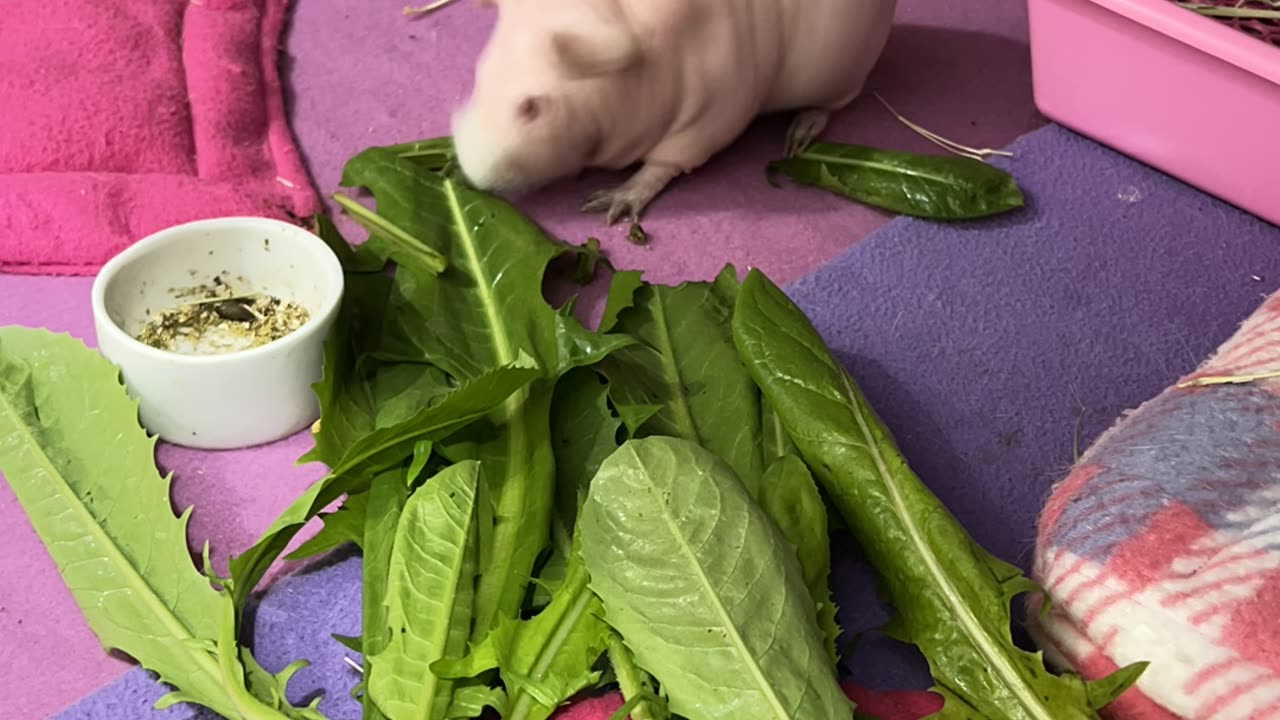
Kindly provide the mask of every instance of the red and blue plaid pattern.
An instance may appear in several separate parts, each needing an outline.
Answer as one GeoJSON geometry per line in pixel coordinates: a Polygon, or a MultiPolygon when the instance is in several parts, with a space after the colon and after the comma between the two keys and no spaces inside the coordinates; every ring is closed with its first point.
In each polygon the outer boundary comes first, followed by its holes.
{"type": "MultiPolygon", "coordinates": [[[[1137,685],[1107,710],[1115,720],[1275,720],[1280,718],[1280,379],[1263,379],[1248,383],[1169,388],[1116,423],[1084,455],[1067,478],[1054,488],[1040,518],[1034,576],[1052,599],[1052,610],[1043,618],[1032,617],[1034,634],[1050,660],[1068,661],[1091,678],[1138,660],[1152,663],[1137,685]]],[[[1198,372],[1178,382],[1206,376],[1234,376],[1280,370],[1280,295],[1271,296],[1198,372]]]]}

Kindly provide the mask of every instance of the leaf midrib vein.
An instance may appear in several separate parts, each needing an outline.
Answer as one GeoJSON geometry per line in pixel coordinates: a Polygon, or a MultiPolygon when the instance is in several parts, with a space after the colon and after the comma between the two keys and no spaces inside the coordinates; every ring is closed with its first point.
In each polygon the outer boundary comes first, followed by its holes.
{"type": "MultiPolygon", "coordinates": [[[[507,461],[504,468],[506,480],[497,485],[503,489],[495,499],[499,504],[495,509],[495,520],[506,519],[506,523],[495,523],[493,540],[496,545],[505,532],[515,520],[525,503],[525,484],[520,476],[521,463],[515,461],[526,454],[528,445],[524,425],[516,420],[523,404],[530,394],[527,386],[507,397],[502,406],[502,414],[509,429],[507,433],[507,461]]],[[[456,228],[479,292],[490,334],[495,344],[495,357],[499,366],[509,365],[514,359],[506,326],[499,313],[491,282],[480,262],[474,237],[469,230],[452,181],[446,181],[443,185],[453,222],[456,228]]],[[[509,576],[504,565],[511,563],[511,557],[496,558],[491,567],[483,570],[492,578],[495,566],[501,578],[495,582],[499,592],[487,608],[478,603],[488,598],[478,595],[476,601],[477,622],[475,628],[477,632],[487,632],[500,606],[509,576]]],[[[482,573],[476,590],[487,589],[490,581],[482,573]]]]}
{"type": "MultiPolygon", "coordinates": [[[[791,716],[786,710],[763,674],[754,657],[749,650],[711,583],[698,559],[676,525],[668,507],[647,473],[645,473],[646,485],[651,496],[660,508],[663,519],[674,539],[695,570],[695,575],[703,588],[723,626],[726,630],[738,655],[742,658],[756,684],[760,687],[776,717],[791,720],[791,716]]],[[[636,461],[640,465],[640,460],[631,449],[636,461]]]]}
{"type": "Polygon", "coordinates": [[[990,639],[941,566],[906,507],[905,501],[888,470],[887,464],[872,436],[867,418],[851,387],[849,378],[842,373],[846,401],[856,419],[867,448],[889,493],[891,501],[911,540],[948,603],[956,614],[960,626],[973,644],[1005,681],[1005,685],[1012,691],[1023,707],[1035,717],[1053,720],[1052,715],[1027,688],[1004,654],[991,647],[990,639]]]}
{"type": "MultiPolygon", "coordinates": [[[[167,631],[211,678],[222,678],[217,665],[207,653],[190,651],[185,641],[196,639],[189,630],[157,596],[154,589],[137,571],[120,550],[116,543],[97,522],[46,454],[30,428],[4,393],[0,393],[0,411],[9,416],[20,433],[22,442],[51,479],[56,479],[52,489],[63,498],[69,511],[82,521],[109,563],[125,580],[126,589],[141,601],[167,631]]],[[[157,638],[161,636],[138,633],[113,624],[128,634],[157,638]]],[[[103,591],[89,590],[102,595],[103,591]]]]}
{"type": "Polygon", "coordinates": [[[802,157],[809,159],[836,165],[851,165],[862,166],[887,172],[927,179],[950,185],[954,185],[953,181],[946,177],[924,172],[910,168],[897,166],[874,161],[836,156],[817,153],[805,152],[802,157]]]}
{"type": "Polygon", "coordinates": [[[463,211],[452,182],[444,182],[444,188],[453,223],[456,228],[479,295],[487,324],[495,346],[495,358],[499,367],[509,364],[513,358],[507,331],[500,315],[491,281],[480,262],[476,246],[476,242],[466,223],[463,211]]]}
{"type": "Polygon", "coordinates": [[[665,304],[660,293],[654,291],[654,318],[657,325],[657,335],[663,375],[672,392],[672,410],[676,423],[684,437],[695,441],[699,439],[687,398],[684,392],[683,379],[676,364],[673,345],[665,310],[665,304]]]}
{"type": "MultiPolygon", "coordinates": [[[[430,637],[431,647],[438,648],[442,658],[447,648],[449,637],[452,629],[450,621],[453,615],[453,607],[457,597],[463,569],[466,565],[467,547],[476,515],[474,506],[475,490],[473,485],[471,497],[467,500],[470,510],[467,514],[465,523],[458,534],[462,543],[461,552],[456,553],[456,559],[448,569],[448,583],[445,595],[439,602],[439,606],[445,609],[442,622],[438,623],[430,637]]],[[[432,660],[427,663],[428,671],[420,689],[419,700],[415,708],[421,717],[429,716],[434,706],[438,687],[444,684],[437,675],[429,670],[432,660]]]]}

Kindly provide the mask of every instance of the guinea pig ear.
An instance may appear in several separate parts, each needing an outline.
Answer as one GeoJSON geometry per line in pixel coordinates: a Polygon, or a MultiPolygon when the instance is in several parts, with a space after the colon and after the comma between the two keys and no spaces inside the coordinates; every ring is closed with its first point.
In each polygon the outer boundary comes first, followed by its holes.
{"type": "Polygon", "coordinates": [[[551,38],[552,48],[561,65],[572,77],[592,77],[622,71],[641,59],[641,48],[638,38],[625,25],[606,29],[592,29],[586,32],[567,30],[555,32],[551,38]]]}

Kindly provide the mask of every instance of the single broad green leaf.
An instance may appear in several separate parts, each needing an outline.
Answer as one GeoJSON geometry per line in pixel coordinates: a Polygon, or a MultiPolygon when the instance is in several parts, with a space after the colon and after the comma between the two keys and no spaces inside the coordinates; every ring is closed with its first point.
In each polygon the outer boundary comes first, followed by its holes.
{"type": "Polygon", "coordinates": [[[640,665],[658,680],[669,700],[671,712],[688,720],[852,718],[852,705],[840,687],[826,652],[799,562],[781,532],[755,502],[727,463],[694,442],[680,438],[659,436],[629,441],[605,461],[594,481],[581,517],[582,552],[594,589],[603,602],[608,623],[621,634],[640,665]]]}
{"type": "Polygon", "coordinates": [[[629,717],[633,720],[668,720],[671,716],[665,701],[656,695],[651,676],[636,664],[634,655],[626,645],[621,636],[611,631],[609,635],[607,651],[609,659],[625,702],[631,705],[625,717],[629,717]]]}
{"type": "Polygon", "coordinates": [[[622,423],[610,406],[608,394],[609,386],[607,379],[590,366],[569,370],[558,380],[553,399],[551,421],[556,469],[557,511],[566,528],[575,526],[579,509],[586,498],[589,485],[603,460],[615,451],[619,444],[618,436],[622,423]]]}
{"type": "Polygon", "coordinates": [[[120,381],[118,368],[78,340],[66,335],[19,327],[0,327],[0,470],[44,545],[88,624],[105,648],[122,651],[175,689],[164,703],[190,702],[228,717],[279,718],[287,717],[248,692],[235,641],[235,607],[192,563],[185,534],[191,507],[175,518],[170,505],[169,478],[158,475],[154,459],[155,442],[137,422],[137,405],[120,381]]]}
{"type": "Polygon", "coordinates": [[[362,694],[361,699],[364,720],[387,720],[368,687],[372,669],[371,659],[384,651],[392,639],[392,633],[388,600],[392,560],[400,518],[409,498],[409,490],[396,470],[388,470],[374,478],[369,491],[369,503],[364,530],[361,609],[362,694]]]}
{"type": "MultiPolygon", "coordinates": [[[[327,475],[314,483],[280,514],[254,544],[243,553],[232,558],[229,563],[238,607],[243,607],[243,603],[266,571],[302,526],[343,495],[360,490],[375,473],[407,458],[416,441],[446,436],[486,415],[528,384],[535,371],[513,365],[497,369],[462,385],[435,404],[399,425],[376,430],[355,440],[327,475]]],[[[396,473],[400,484],[404,485],[403,476],[396,473]]],[[[322,415],[322,429],[326,420],[322,415]]]]}
{"type": "Polygon", "coordinates": [[[349,495],[334,512],[319,515],[324,524],[322,529],[285,558],[291,560],[310,558],[332,550],[349,542],[358,546],[362,544],[368,498],[368,491],[349,495]]]}
{"type": "Polygon", "coordinates": [[[762,507],[794,548],[802,569],[805,584],[816,610],[818,624],[823,633],[830,662],[834,666],[838,659],[836,644],[840,629],[836,621],[836,608],[830,588],[830,543],[826,507],[809,469],[797,455],[787,454],[775,460],[766,471],[761,487],[759,500],[762,507]]]}
{"type": "Polygon", "coordinates": [[[507,703],[506,692],[501,688],[496,688],[477,684],[458,688],[454,694],[453,699],[446,716],[447,720],[455,720],[465,718],[473,718],[481,716],[487,708],[492,708],[503,717],[507,703]]]}
{"type": "Polygon", "coordinates": [[[824,142],[813,144],[796,156],[770,163],[767,171],[772,175],[780,172],[797,183],[822,189],[862,203],[902,214],[938,220],[973,219],[1001,214],[1024,206],[1024,197],[1014,179],[1006,172],[987,163],[967,157],[927,155],[824,142]]]}
{"type": "Polygon", "coordinates": [[[726,266],[713,282],[688,282],[677,286],[643,285],[635,293],[635,304],[619,313],[615,331],[632,335],[644,343],[621,349],[601,361],[597,367],[610,380],[610,396],[620,410],[658,407],[635,436],[664,435],[694,440],[727,461],[755,496],[763,471],[760,394],[735,351],[729,326],[738,284],[732,266],[726,266]]]}
{"type": "Polygon", "coordinates": [[[627,270],[614,272],[610,280],[610,285],[598,329],[601,332],[609,332],[615,327],[619,313],[634,305],[636,291],[646,284],[642,279],[642,271],[627,270]]]}
{"type": "Polygon", "coordinates": [[[834,501],[880,577],[898,615],[889,630],[900,639],[917,644],[929,662],[935,681],[947,699],[938,720],[971,717],[993,720],[1061,720],[1069,718],[1097,718],[1085,684],[1077,675],[1051,675],[1038,655],[1016,648],[1010,636],[1010,599],[1035,586],[1014,567],[983,550],[911,470],[891,436],[846,370],[838,364],[806,316],[764,275],[753,269],[744,281],[732,326],[741,355],[809,467],[834,501]]]}
{"type": "Polygon", "coordinates": [[[482,467],[478,462],[468,461],[451,466],[433,477],[409,497],[397,524],[385,598],[391,639],[382,650],[369,656],[368,694],[389,720],[416,720],[420,718],[444,718],[452,701],[454,681],[436,676],[430,670],[431,663],[443,657],[462,656],[467,652],[476,572],[475,542],[475,500],[482,467]]]}
{"type": "Polygon", "coordinates": [[[578,552],[580,545],[575,544],[564,581],[549,605],[531,619],[519,621],[506,618],[466,657],[439,661],[432,667],[441,677],[470,678],[495,668],[500,672],[508,697],[504,720],[545,720],[560,705],[582,691],[598,684],[601,674],[594,666],[606,650],[609,628],[603,619],[599,598],[588,588],[589,577],[578,552]]]}
{"type": "Polygon", "coordinates": [[[473,640],[484,637],[500,617],[515,617],[523,603],[535,562],[546,545],[554,496],[554,462],[550,449],[550,400],[556,378],[571,367],[593,364],[614,350],[632,343],[631,337],[593,334],[562,308],[559,312],[547,303],[541,290],[548,263],[572,248],[552,239],[505,200],[474,190],[448,173],[434,173],[384,148],[370,148],[350,160],[344,169],[342,185],[367,188],[374,197],[378,215],[415,237],[427,239],[448,264],[439,274],[398,267],[380,348],[389,356],[432,362],[460,383],[513,363],[524,353],[543,371],[540,378],[512,396],[483,423],[436,447],[442,456],[453,461],[472,459],[482,461],[493,504],[492,537],[481,542],[481,574],[477,590],[473,640]]]}

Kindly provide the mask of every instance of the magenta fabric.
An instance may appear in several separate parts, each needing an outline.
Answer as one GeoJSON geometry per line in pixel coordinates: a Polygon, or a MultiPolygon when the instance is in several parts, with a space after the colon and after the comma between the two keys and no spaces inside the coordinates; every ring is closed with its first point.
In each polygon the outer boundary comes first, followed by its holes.
{"type": "Polygon", "coordinates": [[[87,275],[129,244],[153,232],[184,221],[228,215],[304,216],[320,207],[293,140],[285,111],[276,59],[288,0],[7,0],[0,25],[0,233],[0,272],[87,275]]]}

